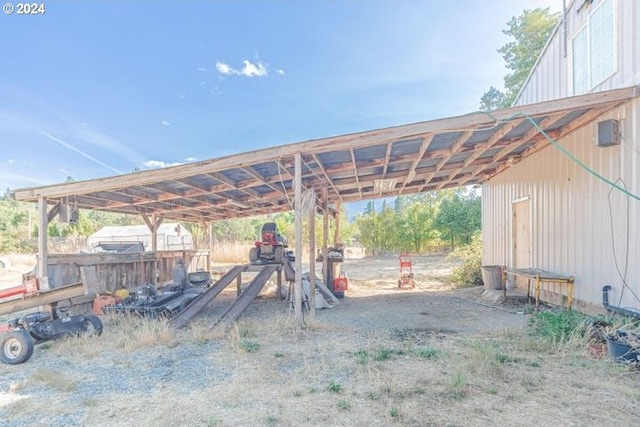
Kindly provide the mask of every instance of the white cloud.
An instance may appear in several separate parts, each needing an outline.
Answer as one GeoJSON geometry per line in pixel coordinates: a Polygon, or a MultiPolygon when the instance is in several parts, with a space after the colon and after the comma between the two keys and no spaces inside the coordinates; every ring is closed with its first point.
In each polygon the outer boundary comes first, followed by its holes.
{"type": "Polygon", "coordinates": [[[15,163],[15,159],[9,159],[8,162],[9,164],[13,164],[15,163]]]}
{"type": "Polygon", "coordinates": [[[224,75],[239,75],[249,77],[263,77],[268,75],[268,67],[259,60],[255,64],[248,60],[243,60],[243,67],[240,69],[236,69],[223,62],[216,62],[216,68],[218,72],[224,75]]]}
{"type": "Polygon", "coordinates": [[[61,168],[57,170],[59,171],[59,172],[66,175],[66,174],[70,173],[65,169],[61,168]]]}
{"type": "Polygon", "coordinates": [[[256,65],[247,60],[244,60],[243,63],[244,65],[241,71],[241,74],[250,77],[256,76],[261,77],[267,75],[267,68],[259,60],[256,65]]]}
{"type": "Polygon", "coordinates": [[[197,71],[204,72],[209,71],[206,68],[202,67],[197,67],[197,71]]]}
{"type": "Polygon", "coordinates": [[[237,72],[238,71],[234,70],[225,63],[221,62],[217,62],[219,63],[216,63],[216,69],[222,74],[228,75],[232,74],[236,74],[237,72]]]}
{"type": "Polygon", "coordinates": [[[282,69],[276,69],[276,73],[280,75],[285,75],[285,71],[282,69]]]}
{"type": "Polygon", "coordinates": [[[170,122],[169,122],[166,120],[162,120],[160,123],[164,126],[170,126],[170,122]]]}
{"type": "Polygon", "coordinates": [[[193,162],[199,160],[195,157],[190,156],[185,159],[185,161],[189,162],[193,162]]]}
{"type": "Polygon", "coordinates": [[[148,169],[154,169],[167,167],[179,165],[183,164],[179,162],[175,162],[171,163],[163,161],[155,160],[150,160],[143,162],[143,166],[148,169]]]}

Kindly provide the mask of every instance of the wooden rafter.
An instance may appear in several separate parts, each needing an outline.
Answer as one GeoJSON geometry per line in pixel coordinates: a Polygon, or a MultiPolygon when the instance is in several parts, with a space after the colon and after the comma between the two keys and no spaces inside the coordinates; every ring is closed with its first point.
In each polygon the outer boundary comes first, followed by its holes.
{"type": "Polygon", "coordinates": [[[304,163],[299,174],[304,187],[327,191],[328,203],[345,202],[376,197],[375,180],[394,179],[398,184],[386,194],[408,194],[482,182],[550,144],[533,127],[518,137],[509,134],[509,128],[516,125],[511,118],[533,117],[552,138],[557,139],[594,120],[601,114],[638,95],[638,88],[630,87],[495,111],[490,115],[479,113],[314,140],[178,166],[111,177],[35,188],[16,190],[13,195],[18,200],[45,202],[50,205],[60,205],[73,196],[73,204],[81,209],[102,210],[129,214],[162,215],[166,218],[199,222],[289,210],[293,192],[294,159],[298,154],[304,163]],[[492,126],[501,126],[493,133],[486,130],[492,126]],[[460,134],[455,141],[450,141],[452,133],[460,134]],[[568,116],[572,119],[560,128],[568,116]],[[403,147],[396,154],[394,147],[403,147]]]}
{"type": "Polygon", "coordinates": [[[350,151],[351,158],[354,176],[355,176],[357,189],[360,195],[360,199],[362,200],[362,191],[358,170],[358,166],[355,158],[355,154],[353,148],[350,151]]]}
{"type": "Polygon", "coordinates": [[[422,142],[415,159],[413,161],[400,189],[399,194],[402,194],[405,188],[409,182],[413,181],[416,174],[416,168],[419,163],[422,159],[432,140],[435,135],[433,134],[429,134],[423,138],[422,142]]]}

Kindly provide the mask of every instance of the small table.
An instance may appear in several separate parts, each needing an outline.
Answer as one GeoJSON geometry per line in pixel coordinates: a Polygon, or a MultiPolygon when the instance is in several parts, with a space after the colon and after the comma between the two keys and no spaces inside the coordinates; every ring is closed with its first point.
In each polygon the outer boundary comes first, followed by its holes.
{"type": "Polygon", "coordinates": [[[574,280],[574,276],[566,276],[536,268],[530,268],[516,269],[504,268],[503,293],[506,300],[506,289],[507,275],[519,276],[529,278],[529,283],[527,291],[527,301],[530,296],[530,287],[531,279],[535,279],[535,293],[536,307],[538,307],[541,287],[542,282],[561,283],[565,283],[568,285],[567,308],[571,309],[573,300],[574,280]]]}

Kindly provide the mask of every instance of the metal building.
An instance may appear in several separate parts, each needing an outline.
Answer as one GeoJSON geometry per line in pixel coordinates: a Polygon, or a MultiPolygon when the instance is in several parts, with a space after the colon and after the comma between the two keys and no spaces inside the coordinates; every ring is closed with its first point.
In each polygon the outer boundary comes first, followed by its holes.
{"type": "MultiPolygon", "coordinates": [[[[622,307],[640,308],[640,267],[637,262],[640,250],[640,100],[636,98],[595,116],[594,120],[546,148],[531,155],[483,183],[483,262],[517,268],[538,268],[575,277],[575,295],[577,306],[588,311],[601,305],[603,285],[612,285],[611,302],[622,307]]],[[[640,82],[640,2],[624,0],[568,1],[560,22],[529,76],[515,103],[520,106],[589,93],[594,94],[622,87],[638,86],[640,82]]],[[[546,284],[542,297],[557,302],[565,292],[560,284],[546,284]]]]}

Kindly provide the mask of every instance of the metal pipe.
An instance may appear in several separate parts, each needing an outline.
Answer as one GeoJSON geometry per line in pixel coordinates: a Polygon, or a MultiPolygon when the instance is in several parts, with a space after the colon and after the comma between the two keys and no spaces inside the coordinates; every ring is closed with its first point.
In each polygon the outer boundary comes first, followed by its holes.
{"type": "Polygon", "coordinates": [[[0,299],[3,298],[7,298],[12,296],[25,294],[27,292],[26,287],[25,285],[21,285],[19,286],[13,287],[1,290],[0,293],[0,299]]]}
{"type": "Polygon", "coordinates": [[[635,319],[640,319],[640,311],[632,310],[610,305],[609,302],[609,293],[613,288],[609,285],[605,285],[602,290],[602,305],[606,310],[632,317],[637,318],[635,319]]]}
{"type": "Polygon", "coordinates": [[[567,42],[568,44],[567,37],[568,32],[567,19],[567,13],[566,0],[563,0],[562,7],[562,15],[563,37],[563,57],[567,58],[567,42]]]}

